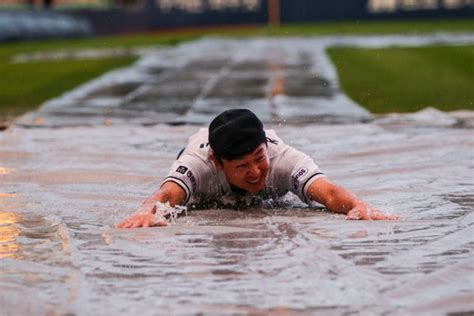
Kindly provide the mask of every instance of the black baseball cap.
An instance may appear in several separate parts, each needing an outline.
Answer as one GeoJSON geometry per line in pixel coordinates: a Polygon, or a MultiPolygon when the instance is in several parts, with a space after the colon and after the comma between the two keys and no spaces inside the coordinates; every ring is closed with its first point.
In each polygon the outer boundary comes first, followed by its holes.
{"type": "Polygon", "coordinates": [[[225,111],[220,114],[210,123],[209,130],[209,140],[210,146],[214,152],[216,158],[221,159],[231,160],[239,158],[255,150],[261,143],[266,142],[266,137],[262,122],[254,113],[247,109],[234,109],[225,111]]]}

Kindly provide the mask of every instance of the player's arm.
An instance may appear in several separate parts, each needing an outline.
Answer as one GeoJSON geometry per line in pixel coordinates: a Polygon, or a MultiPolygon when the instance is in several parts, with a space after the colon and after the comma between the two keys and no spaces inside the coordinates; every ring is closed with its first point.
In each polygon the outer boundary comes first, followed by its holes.
{"type": "Polygon", "coordinates": [[[186,197],[185,191],[177,184],[171,181],[167,181],[155,192],[148,198],[144,200],[135,214],[117,225],[118,228],[131,228],[157,226],[165,226],[168,224],[165,218],[161,214],[155,215],[157,212],[156,203],[159,202],[164,203],[168,202],[172,206],[184,204],[186,197]]]}
{"type": "Polygon", "coordinates": [[[330,182],[327,178],[321,177],[310,184],[306,195],[312,200],[324,205],[333,212],[345,214],[347,215],[346,219],[377,220],[395,220],[399,217],[390,214],[386,214],[379,210],[372,207],[347,190],[330,182]]]}

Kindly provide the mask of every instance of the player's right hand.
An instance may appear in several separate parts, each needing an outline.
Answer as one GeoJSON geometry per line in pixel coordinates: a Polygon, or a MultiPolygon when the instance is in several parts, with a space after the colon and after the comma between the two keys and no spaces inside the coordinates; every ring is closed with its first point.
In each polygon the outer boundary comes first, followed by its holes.
{"type": "Polygon", "coordinates": [[[139,213],[133,215],[127,219],[116,225],[117,228],[133,228],[144,227],[163,226],[167,226],[168,224],[169,223],[165,220],[167,219],[161,218],[157,219],[155,215],[151,213],[139,213]]]}

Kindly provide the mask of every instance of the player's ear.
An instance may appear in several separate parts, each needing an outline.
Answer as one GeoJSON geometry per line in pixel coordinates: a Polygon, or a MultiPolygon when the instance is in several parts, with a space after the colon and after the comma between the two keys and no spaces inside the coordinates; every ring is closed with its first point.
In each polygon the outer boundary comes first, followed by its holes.
{"type": "Polygon", "coordinates": [[[223,169],[222,163],[217,159],[213,151],[211,149],[210,158],[211,160],[219,171],[223,169]]]}

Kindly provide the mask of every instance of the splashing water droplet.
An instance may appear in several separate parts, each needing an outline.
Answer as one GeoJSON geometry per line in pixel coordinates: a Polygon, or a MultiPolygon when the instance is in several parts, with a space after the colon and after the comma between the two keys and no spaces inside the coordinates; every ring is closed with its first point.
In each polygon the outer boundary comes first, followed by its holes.
{"type": "Polygon", "coordinates": [[[157,211],[157,215],[169,219],[171,223],[174,223],[177,218],[184,212],[185,216],[187,216],[187,207],[185,206],[181,206],[177,205],[173,207],[174,206],[171,206],[169,202],[164,203],[160,202],[155,203],[157,211]]]}

